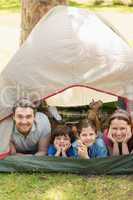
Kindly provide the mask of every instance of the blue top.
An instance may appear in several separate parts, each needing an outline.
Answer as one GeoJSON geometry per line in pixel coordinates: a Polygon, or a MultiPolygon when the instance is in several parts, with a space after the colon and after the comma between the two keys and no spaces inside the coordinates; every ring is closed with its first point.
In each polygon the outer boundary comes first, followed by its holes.
{"type": "MultiPolygon", "coordinates": [[[[55,155],[57,151],[57,150],[54,145],[50,145],[48,149],[48,156],[55,156],[55,155]]],[[[67,150],[66,154],[67,156],[68,157],[75,157],[75,152],[72,146],[67,150]]]]}
{"type": "MultiPolygon", "coordinates": [[[[108,152],[105,144],[102,138],[97,138],[94,144],[91,145],[88,149],[88,156],[91,158],[106,157],[108,156],[108,152]]],[[[75,151],[75,153],[76,157],[80,157],[78,155],[78,144],[76,140],[72,145],[75,151]]]]}

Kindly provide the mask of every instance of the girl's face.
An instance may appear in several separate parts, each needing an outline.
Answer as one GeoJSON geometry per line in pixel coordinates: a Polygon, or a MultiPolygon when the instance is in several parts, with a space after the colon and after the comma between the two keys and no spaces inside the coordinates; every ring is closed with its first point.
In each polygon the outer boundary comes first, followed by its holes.
{"type": "Polygon", "coordinates": [[[68,145],[68,147],[71,143],[70,137],[67,135],[63,135],[61,136],[56,136],[54,140],[54,145],[60,147],[64,147],[68,145]]]}
{"type": "Polygon", "coordinates": [[[96,135],[97,137],[95,130],[93,128],[89,127],[85,128],[82,128],[79,138],[83,144],[84,144],[88,147],[92,145],[95,141],[96,139],[96,135]]]}
{"type": "Polygon", "coordinates": [[[128,124],[125,120],[115,119],[113,121],[112,119],[110,126],[112,134],[112,136],[117,142],[121,142],[125,139],[127,131],[128,124]]]}

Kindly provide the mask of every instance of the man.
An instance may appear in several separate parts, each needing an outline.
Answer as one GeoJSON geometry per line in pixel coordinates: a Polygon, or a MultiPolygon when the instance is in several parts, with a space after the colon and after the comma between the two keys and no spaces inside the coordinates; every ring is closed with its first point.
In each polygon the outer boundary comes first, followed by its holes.
{"type": "Polygon", "coordinates": [[[47,149],[49,144],[51,128],[49,121],[46,115],[35,111],[35,107],[33,103],[29,100],[25,98],[16,102],[16,103],[13,108],[13,116],[14,124],[11,139],[11,154],[15,154],[24,155],[22,154],[29,155],[34,154],[39,156],[48,154],[47,153],[47,149]]]}

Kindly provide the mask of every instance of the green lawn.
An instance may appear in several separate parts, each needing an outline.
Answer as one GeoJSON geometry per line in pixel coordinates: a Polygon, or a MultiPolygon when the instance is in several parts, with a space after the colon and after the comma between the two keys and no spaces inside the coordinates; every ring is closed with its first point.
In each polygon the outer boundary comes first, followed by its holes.
{"type": "Polygon", "coordinates": [[[68,174],[65,175],[61,174],[0,174],[0,200],[30,200],[28,199],[35,200],[94,200],[92,199],[99,200],[124,200],[126,199],[131,200],[133,195],[133,176],[125,177],[126,176],[120,177],[113,177],[109,176],[105,177],[101,176],[97,177],[91,176],[93,177],[85,177],[68,174]]]}

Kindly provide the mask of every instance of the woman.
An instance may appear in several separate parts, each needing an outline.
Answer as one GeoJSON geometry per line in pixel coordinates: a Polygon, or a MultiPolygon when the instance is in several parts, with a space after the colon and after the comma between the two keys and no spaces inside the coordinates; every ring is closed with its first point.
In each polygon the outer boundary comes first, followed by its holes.
{"type": "Polygon", "coordinates": [[[126,155],[131,153],[133,149],[133,137],[131,129],[131,118],[128,113],[127,111],[120,109],[118,110],[116,110],[111,116],[109,120],[109,127],[106,131],[104,135],[104,141],[108,148],[110,153],[110,155],[115,155],[113,156],[120,155],[126,155]]]}

